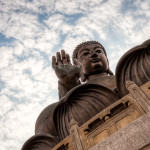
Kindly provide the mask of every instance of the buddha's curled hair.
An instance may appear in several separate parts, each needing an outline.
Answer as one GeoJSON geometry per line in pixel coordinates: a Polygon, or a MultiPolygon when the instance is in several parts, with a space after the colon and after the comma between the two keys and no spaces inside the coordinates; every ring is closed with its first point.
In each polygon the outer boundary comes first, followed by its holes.
{"type": "Polygon", "coordinates": [[[91,45],[96,44],[98,45],[103,49],[106,56],[107,57],[106,51],[102,44],[101,44],[97,41],[88,41],[84,42],[78,45],[77,46],[74,50],[73,54],[73,58],[72,56],[73,60],[76,59],[77,59],[78,55],[78,50],[82,47],[87,45],[91,45]]]}

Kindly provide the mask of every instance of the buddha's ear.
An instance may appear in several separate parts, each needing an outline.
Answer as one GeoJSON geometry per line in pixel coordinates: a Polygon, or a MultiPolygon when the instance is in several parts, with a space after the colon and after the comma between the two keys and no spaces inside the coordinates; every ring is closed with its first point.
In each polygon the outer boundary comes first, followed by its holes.
{"type": "Polygon", "coordinates": [[[82,68],[82,66],[79,60],[78,59],[74,59],[73,62],[73,64],[81,68],[82,68]]]}
{"type": "Polygon", "coordinates": [[[110,68],[108,68],[108,71],[107,71],[109,75],[114,75],[112,71],[111,72],[110,68]]]}
{"type": "Polygon", "coordinates": [[[83,72],[81,72],[81,77],[80,75],[81,82],[85,82],[86,80],[86,78],[83,72]]]}
{"type": "Polygon", "coordinates": [[[74,63],[73,61],[74,65],[75,65],[81,68],[81,72],[80,76],[81,82],[85,82],[86,80],[86,78],[83,72],[82,71],[82,66],[80,62],[78,61],[80,60],[74,59],[74,63]]]}

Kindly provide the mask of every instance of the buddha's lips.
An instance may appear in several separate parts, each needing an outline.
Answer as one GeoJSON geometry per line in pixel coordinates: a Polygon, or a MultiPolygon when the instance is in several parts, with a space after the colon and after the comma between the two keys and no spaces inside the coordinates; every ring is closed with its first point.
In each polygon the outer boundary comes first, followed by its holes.
{"type": "Polygon", "coordinates": [[[102,60],[98,58],[94,58],[90,60],[92,61],[91,62],[95,63],[96,62],[100,62],[102,60]]]}

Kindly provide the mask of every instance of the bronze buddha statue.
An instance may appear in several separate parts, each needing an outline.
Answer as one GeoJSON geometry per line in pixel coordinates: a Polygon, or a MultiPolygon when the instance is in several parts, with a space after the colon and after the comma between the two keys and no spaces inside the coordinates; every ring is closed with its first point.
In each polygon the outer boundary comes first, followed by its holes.
{"type": "MultiPolygon", "coordinates": [[[[23,147],[22,150],[30,149],[34,150],[40,150],[44,149],[49,150],[53,148],[59,142],[69,135],[69,124],[72,119],[77,120],[79,127],[100,112],[112,104],[120,98],[126,92],[124,88],[121,92],[119,85],[122,84],[124,87],[125,78],[122,79],[119,75],[123,76],[119,71],[115,72],[117,73],[117,79],[110,70],[106,52],[104,48],[101,44],[96,41],[88,41],[83,43],[82,43],[76,47],[73,53],[73,66],[71,63],[69,55],[64,52],[66,51],[57,52],[56,55],[52,57],[52,66],[59,80],[58,83],[59,96],[60,100],[57,102],[46,107],[41,113],[38,118],[36,122],[35,129],[35,135],[28,140],[23,147]],[[116,82],[118,86],[116,87],[116,82]],[[119,89],[120,91],[116,90],[119,89]]],[[[127,53],[131,55],[139,50],[143,52],[144,47],[139,46],[132,50],[132,49],[127,53]]],[[[147,55],[145,56],[150,58],[149,48],[150,42],[149,40],[144,43],[147,55]]],[[[125,60],[124,59],[120,62],[121,66],[118,64],[117,68],[122,68],[125,60]]],[[[123,70],[128,70],[127,67],[123,70]]],[[[148,69],[147,65],[145,70],[148,69]]],[[[139,60],[139,54],[138,57],[139,60]]]]}

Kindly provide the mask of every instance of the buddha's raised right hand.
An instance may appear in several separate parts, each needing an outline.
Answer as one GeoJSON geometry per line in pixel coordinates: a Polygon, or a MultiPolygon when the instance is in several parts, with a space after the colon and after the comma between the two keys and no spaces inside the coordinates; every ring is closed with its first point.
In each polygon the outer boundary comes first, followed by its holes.
{"type": "Polygon", "coordinates": [[[69,90],[76,86],[80,84],[79,78],[80,76],[81,71],[81,67],[78,62],[79,61],[75,60],[76,64],[77,65],[72,65],[71,63],[69,54],[66,54],[64,50],[61,50],[61,55],[59,51],[58,53],[57,51],[56,56],[52,56],[52,66],[55,71],[56,74],[58,78],[60,83],[64,86],[65,86],[66,89],[69,90]]]}

